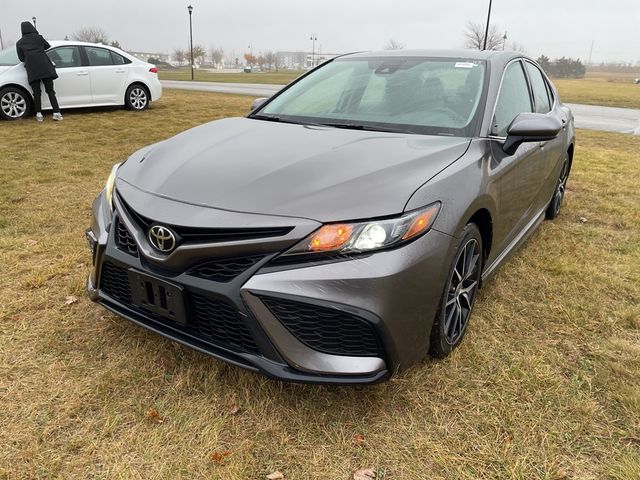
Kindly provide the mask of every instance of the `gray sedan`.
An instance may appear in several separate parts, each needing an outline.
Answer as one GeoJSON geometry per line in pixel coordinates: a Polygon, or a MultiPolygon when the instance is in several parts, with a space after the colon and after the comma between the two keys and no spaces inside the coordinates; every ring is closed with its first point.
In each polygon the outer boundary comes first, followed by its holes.
{"type": "Polygon", "coordinates": [[[374,383],[428,356],[444,357],[460,344],[466,333],[478,289],[545,218],[554,219],[560,212],[574,151],[573,116],[537,63],[515,52],[439,51],[387,51],[344,55],[317,67],[269,99],[258,99],[248,117],[229,118],[205,124],[134,153],[126,162],[116,165],[93,206],[93,222],[87,233],[94,263],[87,286],[92,299],[132,322],[227,362],[285,380],[322,383],[374,383]]]}

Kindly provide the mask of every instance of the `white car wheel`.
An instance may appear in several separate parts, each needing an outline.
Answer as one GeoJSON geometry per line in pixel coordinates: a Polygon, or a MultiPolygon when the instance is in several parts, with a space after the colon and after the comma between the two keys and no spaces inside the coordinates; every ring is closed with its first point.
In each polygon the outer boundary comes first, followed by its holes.
{"type": "Polygon", "coordinates": [[[29,100],[24,92],[18,89],[11,87],[0,90],[0,116],[6,120],[16,120],[25,117],[29,111],[29,100]]]}
{"type": "Polygon", "coordinates": [[[139,85],[132,85],[127,91],[125,100],[127,108],[140,111],[148,108],[149,104],[149,95],[146,89],[139,85]]]}

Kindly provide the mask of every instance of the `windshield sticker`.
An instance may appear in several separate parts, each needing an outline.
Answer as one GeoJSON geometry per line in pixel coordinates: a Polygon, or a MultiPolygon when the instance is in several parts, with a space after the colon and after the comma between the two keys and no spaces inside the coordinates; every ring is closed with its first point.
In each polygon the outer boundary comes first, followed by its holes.
{"type": "Polygon", "coordinates": [[[472,68],[475,66],[477,66],[473,63],[469,62],[458,62],[455,64],[455,68],[472,68]]]}

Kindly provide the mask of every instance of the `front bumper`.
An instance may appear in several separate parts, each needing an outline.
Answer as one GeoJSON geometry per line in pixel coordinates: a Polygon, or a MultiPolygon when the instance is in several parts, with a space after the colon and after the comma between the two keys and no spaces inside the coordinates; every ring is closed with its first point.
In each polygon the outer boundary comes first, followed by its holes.
{"type": "MultiPolygon", "coordinates": [[[[188,249],[176,258],[158,258],[146,241],[145,232],[131,219],[126,205],[116,198],[116,211],[113,217],[101,194],[94,203],[94,220],[87,234],[92,251],[93,267],[87,284],[90,297],[115,313],[139,325],[219,359],[279,379],[302,382],[343,384],[375,383],[425,357],[428,349],[429,335],[444,281],[443,267],[450,254],[451,237],[434,230],[415,241],[400,248],[351,259],[321,263],[274,266],[273,261],[287,245],[292,245],[318,226],[312,223],[299,224],[287,238],[271,242],[255,242],[250,253],[260,252],[260,259],[230,280],[221,281],[194,275],[193,265],[216,256],[217,252],[205,250],[237,251],[238,245],[183,245],[188,249]],[[128,292],[113,285],[125,285],[130,268],[184,288],[187,306],[186,324],[176,323],[132,304],[128,292]],[[115,217],[129,230],[138,250],[137,256],[118,245],[115,217]]],[[[188,210],[198,207],[172,203],[171,208],[158,208],[170,226],[175,218],[192,218],[188,210]],[[172,208],[180,208],[179,216],[172,217],[172,208]]],[[[138,203],[136,208],[145,209],[144,203],[138,203]]],[[[166,202],[156,198],[154,204],[166,202]]]]}

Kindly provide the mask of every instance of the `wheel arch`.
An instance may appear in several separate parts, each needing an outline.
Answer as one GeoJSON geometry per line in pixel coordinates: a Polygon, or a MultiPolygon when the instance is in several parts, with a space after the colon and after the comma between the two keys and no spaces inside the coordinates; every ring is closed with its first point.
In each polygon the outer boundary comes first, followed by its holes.
{"type": "Polygon", "coordinates": [[[127,93],[132,86],[138,85],[144,88],[146,92],[149,97],[149,102],[153,101],[154,99],[152,98],[151,91],[150,87],[143,81],[138,79],[136,79],[127,84],[127,85],[124,91],[124,100],[126,105],[126,99],[127,93]]]}
{"type": "Polygon", "coordinates": [[[18,83],[8,83],[1,86],[0,87],[0,91],[4,90],[6,88],[14,88],[18,89],[24,93],[26,94],[27,99],[29,103],[29,108],[31,112],[33,109],[33,97],[32,92],[31,92],[26,88],[22,85],[18,83]]]}
{"type": "Polygon", "coordinates": [[[482,207],[474,212],[465,224],[472,223],[476,224],[480,232],[482,239],[483,267],[486,262],[491,251],[493,239],[493,219],[490,211],[486,208],[482,207]]]}

